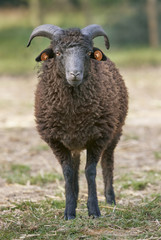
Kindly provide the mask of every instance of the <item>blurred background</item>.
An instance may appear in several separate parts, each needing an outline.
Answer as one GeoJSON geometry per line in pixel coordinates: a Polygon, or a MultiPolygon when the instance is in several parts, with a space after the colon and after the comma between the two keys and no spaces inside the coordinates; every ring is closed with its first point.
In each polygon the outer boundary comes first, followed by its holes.
{"type": "MultiPolygon", "coordinates": [[[[160,44],[161,34],[161,28],[159,28],[161,21],[161,0],[90,0],[0,0],[0,74],[25,74],[30,73],[33,69],[35,58],[40,51],[49,44],[49,39],[39,39],[32,42],[32,50],[26,48],[27,42],[33,28],[41,24],[49,23],[52,24],[57,25],[63,28],[76,27],[82,28],[89,24],[93,24],[94,23],[102,25],[110,39],[111,48],[106,54],[110,57],[120,66],[130,66],[151,65],[156,66],[160,64],[161,58],[160,44]]],[[[96,44],[105,49],[104,45],[103,38],[99,38],[95,40],[96,44]]]]}

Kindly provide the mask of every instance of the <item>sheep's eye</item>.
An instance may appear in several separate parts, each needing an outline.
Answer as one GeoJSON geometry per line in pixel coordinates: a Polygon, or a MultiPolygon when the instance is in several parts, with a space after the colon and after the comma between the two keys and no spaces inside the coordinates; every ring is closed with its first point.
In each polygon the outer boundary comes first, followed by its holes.
{"type": "Polygon", "coordinates": [[[56,56],[60,56],[61,54],[61,52],[60,51],[56,51],[56,56]]]}
{"type": "Polygon", "coordinates": [[[87,53],[88,55],[89,56],[93,53],[90,51],[87,53]]]}

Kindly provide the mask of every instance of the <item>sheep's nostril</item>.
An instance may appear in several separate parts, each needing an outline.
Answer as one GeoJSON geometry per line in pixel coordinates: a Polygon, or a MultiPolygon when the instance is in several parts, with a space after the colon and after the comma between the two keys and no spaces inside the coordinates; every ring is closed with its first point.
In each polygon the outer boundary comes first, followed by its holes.
{"type": "Polygon", "coordinates": [[[74,77],[78,77],[80,74],[80,72],[70,72],[70,75],[74,77]]]}
{"type": "Polygon", "coordinates": [[[67,76],[67,80],[69,84],[75,87],[81,84],[83,76],[81,72],[79,71],[72,71],[68,72],[67,76]]]}

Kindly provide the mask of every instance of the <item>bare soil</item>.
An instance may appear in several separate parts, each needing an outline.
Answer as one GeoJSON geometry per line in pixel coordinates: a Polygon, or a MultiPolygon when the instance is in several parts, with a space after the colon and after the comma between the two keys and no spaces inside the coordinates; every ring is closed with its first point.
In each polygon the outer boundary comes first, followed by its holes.
{"type": "MultiPolygon", "coordinates": [[[[161,95],[160,91],[161,87],[161,68],[150,68],[130,69],[121,69],[120,72],[123,75],[129,90],[129,111],[123,135],[119,144],[116,150],[115,159],[115,180],[117,181],[120,175],[133,172],[135,176],[140,175],[144,178],[146,171],[152,170],[158,172],[161,168],[161,159],[154,154],[161,151],[161,95]]],[[[22,77],[0,76],[0,83],[0,166],[7,164],[23,164],[31,167],[33,176],[39,173],[49,172],[53,171],[61,174],[61,168],[52,153],[50,149],[40,148],[45,144],[40,138],[35,128],[34,115],[34,93],[37,81],[36,77],[31,76],[27,77],[22,77]]],[[[55,183],[44,186],[30,185],[30,181],[27,185],[12,184],[8,184],[4,178],[0,177],[0,205],[11,205],[14,201],[30,200],[35,201],[49,197],[55,199],[64,198],[64,183],[59,181],[55,183]]],[[[116,199],[120,203],[129,203],[129,201],[138,202],[142,197],[149,196],[153,193],[161,193],[161,185],[152,185],[149,183],[148,187],[142,191],[123,190],[126,197],[116,199]]],[[[83,170],[85,163],[85,152],[82,155],[82,162],[80,174],[80,198],[87,198],[87,186],[83,170]]],[[[100,166],[98,166],[97,182],[98,194],[99,199],[103,200],[103,185],[100,166]]],[[[122,193],[121,186],[118,184],[116,196],[122,193]]]]}

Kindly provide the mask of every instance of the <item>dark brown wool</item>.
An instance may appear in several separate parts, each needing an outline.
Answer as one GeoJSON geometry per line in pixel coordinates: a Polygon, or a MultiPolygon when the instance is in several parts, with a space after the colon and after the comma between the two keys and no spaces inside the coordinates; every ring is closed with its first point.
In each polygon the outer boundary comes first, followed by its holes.
{"type": "Polygon", "coordinates": [[[87,143],[91,140],[107,136],[107,142],[110,143],[116,135],[121,133],[121,129],[127,112],[127,91],[123,80],[115,66],[109,59],[104,62],[98,62],[95,60],[91,59],[91,69],[87,80],[81,85],[78,88],[74,89],[66,84],[63,79],[60,78],[55,70],[56,67],[53,59],[43,63],[43,71],[40,77],[36,93],[35,114],[37,121],[38,130],[43,139],[48,142],[52,139],[56,139],[62,143],[70,150],[82,150],[87,147],[87,143]]]}
{"type": "MultiPolygon", "coordinates": [[[[57,61],[53,58],[43,62],[35,97],[35,113],[38,131],[44,141],[48,143],[62,166],[63,171],[66,183],[66,202],[65,219],[70,219],[75,217],[76,202],[78,197],[78,171],[80,159],[79,155],[81,150],[87,149],[87,156],[86,175],[89,188],[88,208],[89,214],[96,217],[100,215],[99,209],[97,203],[96,187],[94,183],[96,174],[95,169],[92,164],[96,165],[100,157],[102,158],[101,162],[103,171],[103,175],[105,186],[105,194],[107,202],[111,204],[115,202],[113,187],[113,152],[121,135],[122,129],[127,112],[128,98],[127,90],[122,78],[114,64],[108,59],[105,61],[98,61],[94,59],[89,59],[89,64],[85,71],[85,75],[82,84],[75,88],[69,85],[64,77],[62,65],[58,65],[57,61]],[[90,188],[93,183],[95,187],[90,188]],[[69,188],[72,184],[72,189],[69,188]]],[[[59,46],[62,50],[75,46],[86,46],[90,43],[89,39],[82,35],[79,30],[63,31],[65,33],[51,43],[51,47],[59,46]]]]}

